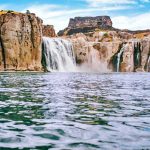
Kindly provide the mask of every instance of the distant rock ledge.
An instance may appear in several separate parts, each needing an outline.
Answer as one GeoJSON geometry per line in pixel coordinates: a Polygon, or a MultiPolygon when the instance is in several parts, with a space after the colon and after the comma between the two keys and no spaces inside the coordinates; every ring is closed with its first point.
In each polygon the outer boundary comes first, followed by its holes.
{"type": "Polygon", "coordinates": [[[68,27],[67,26],[64,30],[60,30],[58,33],[58,36],[66,36],[75,34],[79,33],[90,34],[88,33],[93,33],[99,31],[112,31],[128,33],[132,34],[149,33],[150,33],[150,29],[144,30],[139,30],[133,31],[126,29],[123,30],[119,29],[113,27],[113,24],[111,18],[108,16],[98,16],[94,17],[76,17],[73,19],[71,18],[69,22],[68,27]]]}
{"type": "Polygon", "coordinates": [[[110,29],[114,28],[112,26],[112,21],[109,16],[98,16],[94,17],[75,17],[73,20],[72,18],[70,19],[68,27],[63,30],[59,31],[58,34],[60,36],[67,35],[71,35],[75,33],[81,33],[79,32],[86,33],[92,31],[94,31],[96,29],[110,29]]]}

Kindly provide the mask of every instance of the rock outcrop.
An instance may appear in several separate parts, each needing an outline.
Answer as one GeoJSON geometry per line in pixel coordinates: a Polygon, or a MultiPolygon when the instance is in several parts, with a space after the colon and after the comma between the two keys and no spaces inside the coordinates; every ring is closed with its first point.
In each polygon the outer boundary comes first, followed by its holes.
{"type": "Polygon", "coordinates": [[[39,71],[42,69],[41,62],[41,52],[42,24],[42,20],[39,18],[34,15],[36,14],[28,14],[9,12],[5,12],[7,13],[2,13],[0,16],[0,71],[5,71],[3,70],[12,71],[18,71],[22,70],[29,71],[39,71]]]}
{"type": "Polygon", "coordinates": [[[98,16],[96,17],[75,17],[74,19],[70,19],[68,27],[63,30],[59,31],[58,34],[60,36],[67,35],[71,35],[73,34],[83,32],[81,33],[86,33],[95,31],[97,29],[113,29],[112,24],[112,22],[109,16],[98,16]]]}
{"type": "Polygon", "coordinates": [[[43,36],[48,37],[52,38],[50,37],[56,37],[56,35],[55,30],[53,25],[43,25],[43,30],[42,28],[43,34],[43,36]]]}

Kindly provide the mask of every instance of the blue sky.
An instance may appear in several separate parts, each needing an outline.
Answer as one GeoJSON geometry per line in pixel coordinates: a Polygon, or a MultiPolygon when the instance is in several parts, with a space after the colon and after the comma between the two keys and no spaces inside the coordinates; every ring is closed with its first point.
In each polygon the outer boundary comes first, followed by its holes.
{"type": "Polygon", "coordinates": [[[32,12],[36,13],[39,17],[43,19],[45,25],[46,24],[53,24],[56,30],[59,31],[59,30],[64,28],[68,25],[69,19],[70,18],[72,18],[76,16],[91,16],[108,15],[112,18],[113,24],[113,26],[118,28],[125,29],[137,30],[138,29],[150,29],[150,0],[31,0],[6,0],[0,0],[0,9],[7,9],[19,11],[24,12],[28,9],[32,12]]]}

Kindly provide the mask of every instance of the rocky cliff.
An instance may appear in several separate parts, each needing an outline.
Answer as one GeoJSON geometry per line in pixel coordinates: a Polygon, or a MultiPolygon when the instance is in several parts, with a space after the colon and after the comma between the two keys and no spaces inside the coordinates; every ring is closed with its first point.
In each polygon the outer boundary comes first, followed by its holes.
{"type": "Polygon", "coordinates": [[[50,37],[56,37],[56,35],[55,30],[53,25],[43,25],[43,30],[42,28],[43,34],[43,36],[48,37],[52,38],[50,37]]]}
{"type": "Polygon", "coordinates": [[[58,33],[62,37],[72,41],[75,52],[76,57],[76,61],[79,66],[88,69],[93,69],[93,71],[104,72],[112,71],[119,72],[149,71],[150,71],[150,30],[137,31],[123,30],[117,29],[112,27],[112,22],[109,16],[100,16],[98,17],[76,17],[70,20],[68,27],[58,33]]]}
{"type": "Polygon", "coordinates": [[[6,12],[0,14],[0,71],[5,71],[3,70],[12,71],[25,70],[34,71],[38,71],[42,69],[41,62],[41,48],[42,28],[42,20],[39,18],[34,15],[36,14],[27,14],[12,12],[6,12]]]}
{"type": "Polygon", "coordinates": [[[97,29],[113,29],[112,24],[112,22],[109,16],[99,16],[95,17],[75,17],[74,19],[70,19],[68,27],[63,30],[59,31],[58,34],[60,36],[67,35],[71,35],[77,33],[81,33],[79,32],[85,33],[89,32],[94,31],[97,29]]]}
{"type": "Polygon", "coordinates": [[[90,68],[95,70],[93,71],[104,72],[112,71],[119,72],[124,72],[145,71],[150,71],[150,34],[146,34],[145,38],[143,35],[145,33],[142,33],[141,38],[136,38],[141,36],[138,34],[133,34],[124,32],[108,31],[97,31],[97,32],[86,34],[86,35],[82,33],[75,34],[71,36],[69,36],[65,37],[69,39],[73,42],[76,58],[77,64],[82,67],[83,66],[87,68],[90,68]]]}

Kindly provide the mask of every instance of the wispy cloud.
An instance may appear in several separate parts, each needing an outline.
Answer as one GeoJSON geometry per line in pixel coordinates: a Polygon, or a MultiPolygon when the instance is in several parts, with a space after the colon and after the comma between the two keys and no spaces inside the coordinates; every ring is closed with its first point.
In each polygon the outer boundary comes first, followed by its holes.
{"type": "Polygon", "coordinates": [[[114,27],[122,29],[138,30],[150,29],[150,12],[146,13],[144,13],[139,15],[127,17],[128,16],[119,16],[112,18],[113,24],[114,27]]]}
{"type": "Polygon", "coordinates": [[[65,28],[68,24],[69,19],[73,17],[80,16],[93,16],[91,15],[95,12],[101,12],[102,15],[104,11],[114,11],[119,10],[128,9],[131,7],[129,6],[110,6],[108,7],[104,6],[100,8],[102,9],[92,7],[88,7],[83,9],[72,9],[66,6],[58,5],[51,5],[47,4],[39,5],[41,4],[37,4],[25,8],[25,9],[21,11],[24,12],[27,10],[31,10],[30,11],[36,14],[43,19],[45,24],[53,24],[55,27],[56,31],[60,31],[58,30],[65,28]]]}
{"type": "Polygon", "coordinates": [[[97,7],[102,6],[106,5],[104,6],[113,5],[130,5],[137,4],[137,1],[135,0],[83,0],[85,1],[92,7],[97,7]]]}
{"type": "MultiPolygon", "coordinates": [[[[133,29],[131,30],[150,28],[150,12],[146,13],[145,7],[147,9],[150,2],[150,0],[71,0],[69,1],[76,2],[74,1],[83,2],[84,5],[76,7],[71,6],[73,5],[67,5],[70,3],[63,3],[65,4],[59,3],[52,3],[54,4],[48,3],[37,3],[37,2],[31,5],[29,3],[25,5],[21,8],[20,9],[23,9],[22,12],[26,12],[26,10],[29,10],[34,13],[38,16],[43,19],[45,25],[46,24],[51,24],[55,26],[56,31],[63,29],[68,26],[69,19],[78,16],[88,16],[103,15],[107,15],[116,16],[112,18],[114,27],[125,29],[133,29]],[[132,15],[136,13],[137,14],[141,13],[142,14],[134,16],[132,15]],[[138,11],[141,9],[143,11],[138,11]]],[[[9,4],[5,5],[1,4],[0,9],[8,9],[15,8],[19,9],[18,6],[13,4],[9,4]]]]}

